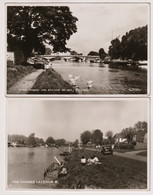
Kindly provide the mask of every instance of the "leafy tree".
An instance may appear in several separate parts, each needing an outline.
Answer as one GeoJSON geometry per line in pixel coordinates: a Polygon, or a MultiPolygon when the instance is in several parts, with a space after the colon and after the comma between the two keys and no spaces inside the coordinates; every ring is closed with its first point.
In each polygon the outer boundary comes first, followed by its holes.
{"type": "Polygon", "coordinates": [[[109,55],[110,55],[112,59],[117,59],[121,57],[122,49],[122,45],[119,39],[117,38],[111,41],[111,46],[109,48],[109,55]]]}
{"type": "Polygon", "coordinates": [[[104,60],[105,56],[106,58],[106,53],[102,47],[101,49],[100,47],[99,52],[100,59],[104,60]]]}
{"type": "Polygon", "coordinates": [[[65,146],[66,144],[66,140],[64,139],[58,139],[55,141],[58,146],[65,146]]]}
{"type": "Polygon", "coordinates": [[[11,42],[9,41],[9,37],[13,37],[17,42],[20,42],[20,49],[22,49],[24,54],[25,54],[26,58],[30,56],[33,49],[38,52],[43,54],[45,51],[44,42],[52,46],[54,52],[65,52],[70,50],[66,46],[66,41],[69,40],[70,36],[77,31],[76,22],[77,18],[73,16],[68,6],[7,6],[7,22],[8,46],[10,47],[11,42]]]}
{"type": "Polygon", "coordinates": [[[73,144],[74,147],[77,148],[79,143],[78,139],[76,139],[73,144]]]}
{"type": "Polygon", "coordinates": [[[45,143],[49,146],[52,146],[50,145],[55,144],[55,141],[53,137],[49,137],[47,138],[45,143]]]}
{"type": "Polygon", "coordinates": [[[79,54],[75,51],[71,51],[70,54],[73,55],[77,55],[79,54]]]}
{"type": "Polygon", "coordinates": [[[112,143],[113,139],[113,132],[111,131],[107,131],[106,134],[106,136],[109,141],[109,143],[112,143]]]}
{"type": "Polygon", "coordinates": [[[122,35],[121,41],[117,38],[116,38],[111,41],[111,45],[109,48],[109,55],[110,55],[112,59],[122,58],[123,59],[143,60],[147,60],[147,24],[146,26],[137,28],[132,30],[128,32],[123,36],[122,35]]]}
{"type": "Polygon", "coordinates": [[[134,127],[136,131],[140,130],[144,130],[142,131],[147,132],[147,122],[143,121],[144,122],[138,121],[134,126],[134,127]]]}
{"type": "Polygon", "coordinates": [[[99,56],[99,53],[95,51],[91,51],[87,54],[89,55],[94,56],[99,56]]]}
{"type": "Polygon", "coordinates": [[[124,129],[121,131],[121,136],[126,139],[127,139],[127,140],[129,144],[133,139],[133,138],[136,133],[135,129],[131,127],[124,129]]]}
{"type": "Polygon", "coordinates": [[[103,140],[103,132],[102,134],[101,130],[97,129],[93,131],[92,134],[91,138],[92,142],[93,143],[97,145],[101,145],[103,140]]]}
{"type": "Polygon", "coordinates": [[[91,139],[91,132],[89,131],[84,131],[81,135],[80,137],[83,144],[84,145],[86,145],[91,139]]]}
{"type": "Polygon", "coordinates": [[[33,147],[34,147],[38,144],[36,144],[35,133],[31,133],[28,138],[28,145],[29,145],[33,147]]]}

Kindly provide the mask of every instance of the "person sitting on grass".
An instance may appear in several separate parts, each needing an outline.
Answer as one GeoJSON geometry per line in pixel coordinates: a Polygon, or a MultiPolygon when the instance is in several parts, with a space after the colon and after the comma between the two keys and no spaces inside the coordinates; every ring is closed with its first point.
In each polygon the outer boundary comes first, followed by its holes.
{"type": "Polygon", "coordinates": [[[88,160],[87,163],[88,161],[88,165],[94,164],[94,159],[92,155],[88,160]]]}
{"type": "Polygon", "coordinates": [[[81,159],[81,164],[84,165],[86,164],[86,159],[83,155],[81,159]]]}
{"type": "Polygon", "coordinates": [[[93,159],[93,160],[96,165],[99,161],[99,160],[94,154],[93,159]]]}

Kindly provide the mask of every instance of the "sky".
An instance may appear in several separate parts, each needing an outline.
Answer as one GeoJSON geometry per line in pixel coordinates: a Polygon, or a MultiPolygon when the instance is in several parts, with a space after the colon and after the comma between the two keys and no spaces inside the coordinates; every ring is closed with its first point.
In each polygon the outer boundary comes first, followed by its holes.
{"type": "Polygon", "coordinates": [[[68,5],[73,15],[78,18],[77,24],[77,32],[73,34],[67,42],[67,46],[73,50],[77,51],[79,53],[87,54],[91,51],[99,51],[100,48],[104,48],[107,53],[111,42],[111,40],[117,37],[121,38],[127,32],[138,27],[144,26],[148,24],[149,10],[149,4],[145,3],[118,3],[114,4],[114,3],[84,4],[81,4],[72,4],[68,5]]]}
{"type": "Polygon", "coordinates": [[[58,99],[54,100],[45,99],[6,99],[6,130],[7,134],[18,134],[28,136],[32,133],[35,133],[35,136],[46,140],[47,137],[51,136],[55,139],[62,138],[66,139],[68,141],[75,141],[76,139],[80,139],[80,134],[86,130],[93,131],[91,130],[99,129],[103,132],[104,136],[108,130],[111,130],[114,134],[119,132],[125,128],[134,126],[135,123],[139,121],[148,121],[148,99],[139,98],[135,99],[121,99],[115,100],[86,99],[81,99],[75,100],[66,99],[62,100],[58,99]]]}

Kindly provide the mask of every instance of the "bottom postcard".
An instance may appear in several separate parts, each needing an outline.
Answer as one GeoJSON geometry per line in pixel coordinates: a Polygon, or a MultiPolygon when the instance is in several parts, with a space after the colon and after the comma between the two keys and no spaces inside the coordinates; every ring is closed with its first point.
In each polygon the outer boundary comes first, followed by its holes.
{"type": "Polygon", "coordinates": [[[6,184],[7,190],[14,190],[62,189],[81,189],[90,190],[95,189],[99,190],[106,189],[142,189],[148,190],[149,178],[149,103],[149,99],[145,98],[107,99],[66,99],[62,100],[58,99],[21,99],[6,99],[6,140],[7,144],[6,148],[7,178],[6,184]]]}

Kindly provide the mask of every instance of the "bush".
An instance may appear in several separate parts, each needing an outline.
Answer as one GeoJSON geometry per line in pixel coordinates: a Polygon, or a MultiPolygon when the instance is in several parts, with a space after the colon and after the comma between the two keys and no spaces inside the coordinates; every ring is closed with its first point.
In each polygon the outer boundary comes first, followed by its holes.
{"type": "Polygon", "coordinates": [[[118,143],[120,144],[116,143],[114,147],[114,148],[127,149],[134,149],[134,145],[131,143],[118,143]]]}

